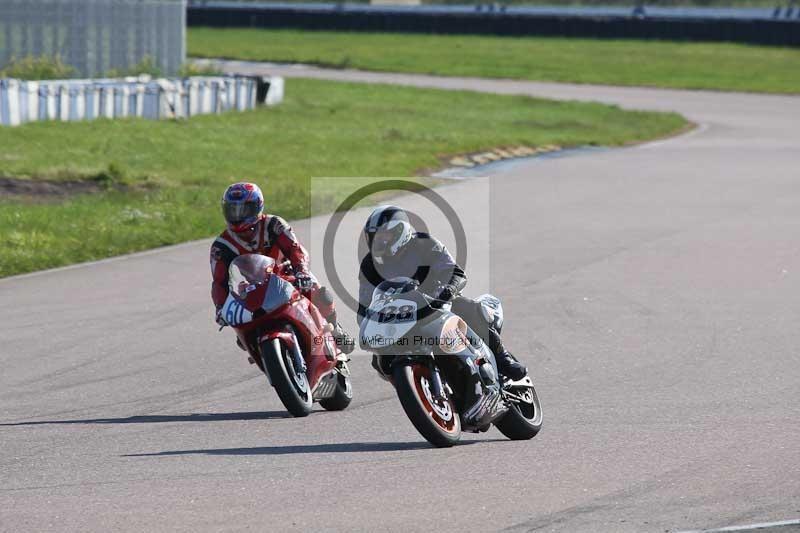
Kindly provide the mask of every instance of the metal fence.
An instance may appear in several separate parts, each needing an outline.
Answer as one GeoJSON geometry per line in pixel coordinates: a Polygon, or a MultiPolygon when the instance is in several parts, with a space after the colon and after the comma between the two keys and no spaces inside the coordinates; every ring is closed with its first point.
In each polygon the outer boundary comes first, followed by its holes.
{"type": "Polygon", "coordinates": [[[60,56],[62,61],[73,67],[83,76],[99,76],[113,69],[124,70],[142,62],[148,56],[164,74],[176,74],[185,60],[186,0],[0,0],[0,68],[13,57],[20,58],[28,56],[60,56]]]}

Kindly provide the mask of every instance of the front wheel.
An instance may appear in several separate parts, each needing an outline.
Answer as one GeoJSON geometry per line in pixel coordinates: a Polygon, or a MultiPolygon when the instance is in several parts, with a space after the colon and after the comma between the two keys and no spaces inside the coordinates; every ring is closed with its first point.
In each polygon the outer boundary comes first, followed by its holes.
{"type": "Polygon", "coordinates": [[[286,409],[295,417],[305,417],[311,412],[313,403],[311,390],[305,372],[301,369],[295,369],[293,356],[287,347],[278,339],[272,339],[261,344],[262,360],[271,382],[286,409]]]}
{"type": "Polygon", "coordinates": [[[397,365],[393,371],[393,381],[402,407],[414,426],[423,437],[436,447],[451,447],[460,441],[461,431],[460,419],[450,398],[434,398],[430,388],[431,370],[426,364],[414,363],[397,365]]]}
{"type": "Polygon", "coordinates": [[[528,440],[536,436],[541,429],[542,423],[542,413],[540,401],[532,383],[528,386],[522,387],[515,387],[509,391],[514,395],[513,401],[509,400],[511,405],[509,411],[494,423],[499,431],[512,440],[528,440]]]}

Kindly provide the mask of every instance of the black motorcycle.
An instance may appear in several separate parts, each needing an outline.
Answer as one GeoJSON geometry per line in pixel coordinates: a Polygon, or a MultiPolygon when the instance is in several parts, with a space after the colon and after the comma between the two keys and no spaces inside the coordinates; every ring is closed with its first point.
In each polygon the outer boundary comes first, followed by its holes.
{"type": "MultiPolygon", "coordinates": [[[[438,301],[419,290],[419,284],[407,277],[383,281],[376,289],[360,329],[360,343],[362,348],[374,354],[374,365],[394,386],[405,412],[415,427],[429,442],[438,447],[451,447],[459,441],[462,431],[484,432],[493,424],[507,437],[514,440],[531,439],[540,431],[542,422],[541,406],[532,381],[528,376],[514,382],[499,374],[494,354],[460,317],[451,312],[449,304],[438,301]]],[[[503,313],[500,301],[490,294],[479,297],[484,317],[499,331],[502,326],[503,313]]]]}

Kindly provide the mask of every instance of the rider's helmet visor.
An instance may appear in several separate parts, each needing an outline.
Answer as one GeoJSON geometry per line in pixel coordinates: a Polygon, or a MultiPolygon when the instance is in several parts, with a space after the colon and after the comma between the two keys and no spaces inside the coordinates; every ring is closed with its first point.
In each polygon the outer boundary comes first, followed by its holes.
{"type": "Polygon", "coordinates": [[[386,226],[379,228],[373,239],[372,248],[373,255],[378,256],[383,256],[390,252],[392,248],[401,238],[403,234],[404,228],[402,224],[398,223],[390,227],[386,226]]]}
{"type": "Polygon", "coordinates": [[[225,202],[223,206],[223,212],[225,219],[229,224],[234,225],[255,221],[260,213],[260,207],[258,203],[253,201],[249,201],[245,202],[225,202]]]}

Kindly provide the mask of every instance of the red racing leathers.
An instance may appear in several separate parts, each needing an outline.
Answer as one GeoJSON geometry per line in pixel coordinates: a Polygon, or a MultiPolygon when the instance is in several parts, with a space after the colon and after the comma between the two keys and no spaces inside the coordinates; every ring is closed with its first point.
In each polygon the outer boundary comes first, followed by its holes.
{"type": "Polygon", "coordinates": [[[252,229],[245,233],[235,233],[227,229],[211,244],[210,263],[212,275],[211,297],[218,311],[228,297],[228,269],[231,262],[239,255],[250,253],[258,253],[272,258],[279,262],[288,259],[296,273],[305,273],[312,277],[313,283],[311,288],[303,292],[329,321],[335,321],[335,308],[332,299],[324,288],[322,288],[308,270],[308,253],[297,239],[292,229],[284,219],[274,215],[262,214],[252,229]]]}

